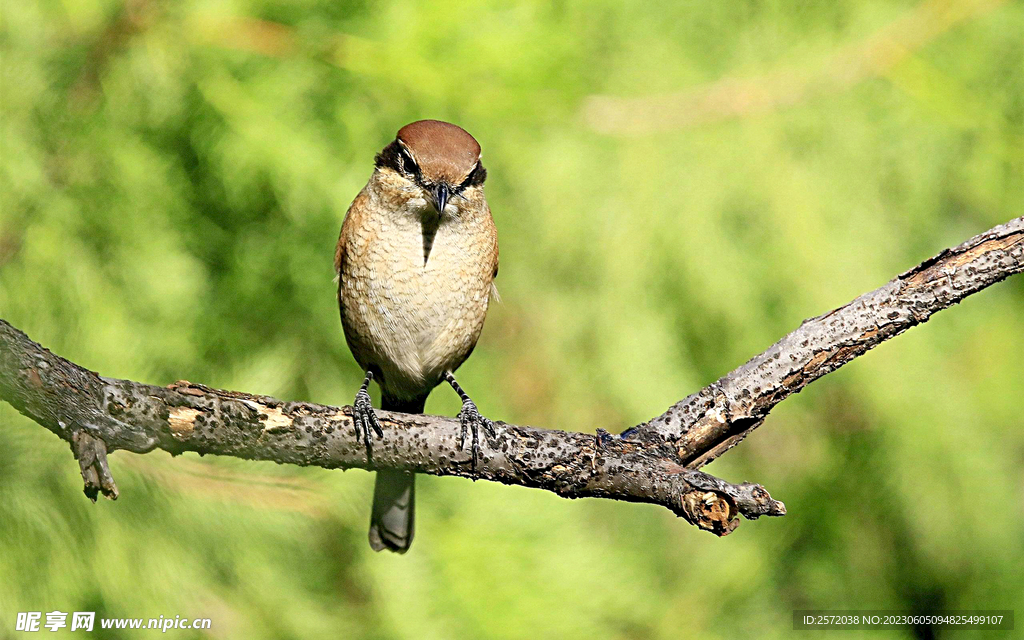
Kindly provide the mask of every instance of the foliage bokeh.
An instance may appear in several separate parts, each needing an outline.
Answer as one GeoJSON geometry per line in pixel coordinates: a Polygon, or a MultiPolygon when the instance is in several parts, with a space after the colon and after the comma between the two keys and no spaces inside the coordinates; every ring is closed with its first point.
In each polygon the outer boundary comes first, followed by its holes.
{"type": "MultiPolygon", "coordinates": [[[[941,249],[1024,212],[1024,4],[998,1],[851,2],[461,2],[67,0],[5,3],[3,16],[0,249],[0,315],[57,353],[107,375],[164,384],[183,379],[291,399],[346,405],[362,379],[341,338],[332,280],[333,245],[346,207],[368,177],[373,155],[405,122],[428,117],[457,121],[481,140],[501,245],[500,304],[493,307],[479,347],[459,375],[486,415],[503,420],[576,430],[621,429],[646,419],[745,361],[807,318],[844,303],[941,249]]],[[[68,446],[0,403],[0,637],[12,632],[16,611],[91,610],[108,617],[209,616],[219,638],[525,638],[789,637],[794,609],[1024,609],[1024,375],[1024,280],[1018,277],[972,298],[785,401],[749,440],[709,468],[720,477],[761,482],[789,506],[787,517],[746,523],[725,540],[696,531],[661,508],[593,500],[570,502],[540,491],[430,477],[419,480],[417,540],[406,557],[372,554],[365,540],[372,476],[221,459],[116,453],[111,464],[123,494],[117,502],[87,502],[68,446]]],[[[439,388],[427,411],[456,414],[455,395],[439,388]]],[[[916,637],[909,631],[864,633],[864,638],[916,637]]]]}

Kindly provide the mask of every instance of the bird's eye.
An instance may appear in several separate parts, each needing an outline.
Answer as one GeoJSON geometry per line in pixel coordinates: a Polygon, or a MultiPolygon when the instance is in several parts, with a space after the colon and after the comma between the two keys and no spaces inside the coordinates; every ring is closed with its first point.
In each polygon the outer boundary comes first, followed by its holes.
{"type": "Polygon", "coordinates": [[[400,154],[404,171],[407,173],[414,175],[418,173],[419,169],[409,153],[403,149],[400,154]]]}

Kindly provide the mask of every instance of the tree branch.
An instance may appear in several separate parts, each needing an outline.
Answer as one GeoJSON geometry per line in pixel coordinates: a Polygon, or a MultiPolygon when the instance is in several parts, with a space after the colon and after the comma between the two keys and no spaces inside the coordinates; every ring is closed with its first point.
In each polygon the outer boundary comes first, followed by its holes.
{"type": "Polygon", "coordinates": [[[681,464],[696,470],[734,446],[762,423],[769,412],[785,398],[879,344],[927,320],[936,313],[1024,269],[1024,217],[1019,217],[943,252],[893,279],[887,285],[862,295],[847,304],[821,316],[805,320],[800,327],[754,358],[714,383],[669,408],[664,414],[623,434],[626,438],[662,442],[674,448],[681,464]]]}
{"type": "Polygon", "coordinates": [[[496,423],[497,437],[488,437],[477,469],[471,469],[470,453],[456,446],[460,424],[451,418],[379,412],[385,437],[374,441],[372,457],[355,436],[349,408],[281,401],[269,397],[213,389],[184,381],[161,387],[100,376],[49,352],[0,319],[0,398],[69,443],[80,463],[87,493],[94,500],[98,492],[116,498],[117,492],[105,455],[119,448],[143,454],[158,447],[175,454],[190,451],[329,468],[404,469],[422,473],[476,478],[549,490],[567,498],[598,497],[663,505],[700,528],[725,536],[738,525],[738,514],[752,520],[762,515],[783,515],[786,508],[759,485],[729,483],[696,470],[744,438],[784,398],[864,352],[977,291],[1024,269],[1024,218],[1017,218],[936,256],[875,291],[825,315],[804,322],[801,327],[724,378],[670,408],[664,415],[615,437],[600,429],[595,435],[496,423]]]}

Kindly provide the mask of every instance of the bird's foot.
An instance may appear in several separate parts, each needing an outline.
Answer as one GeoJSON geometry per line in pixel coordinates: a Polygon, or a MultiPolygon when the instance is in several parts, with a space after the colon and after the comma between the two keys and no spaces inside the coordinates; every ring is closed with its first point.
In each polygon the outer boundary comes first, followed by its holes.
{"type": "Polygon", "coordinates": [[[460,450],[464,448],[467,431],[472,433],[472,468],[474,472],[480,455],[479,430],[482,426],[491,438],[496,436],[492,421],[482,416],[475,404],[457,382],[452,372],[447,372],[444,377],[460,397],[463,403],[462,408],[458,415],[461,427],[458,446],[460,450]]]}
{"type": "Polygon", "coordinates": [[[371,429],[380,439],[384,435],[378,419],[374,411],[368,391],[368,386],[373,377],[372,372],[367,372],[366,377],[353,402],[353,422],[356,438],[362,436],[367,452],[368,459],[372,454],[372,444],[371,429]]]}
{"type": "Polygon", "coordinates": [[[464,449],[467,432],[471,432],[472,468],[475,471],[480,454],[479,431],[482,426],[491,438],[496,436],[492,421],[481,415],[477,407],[473,401],[466,397],[463,401],[463,406],[458,415],[461,426],[459,442],[459,449],[464,449]]]}

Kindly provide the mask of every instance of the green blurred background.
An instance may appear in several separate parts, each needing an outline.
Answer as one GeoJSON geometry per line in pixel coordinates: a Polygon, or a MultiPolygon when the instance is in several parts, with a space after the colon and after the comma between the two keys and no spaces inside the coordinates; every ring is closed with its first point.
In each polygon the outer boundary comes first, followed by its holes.
{"type": "MultiPolygon", "coordinates": [[[[490,418],[566,429],[622,431],[728,372],[799,324],[877,286],[936,252],[1024,212],[1024,4],[1010,1],[736,2],[407,2],[239,0],[11,0],[3,5],[0,315],[58,354],[107,375],[164,385],[180,379],[296,400],[347,405],[362,378],[343,341],[332,280],[333,248],[345,209],[371,172],[373,155],[408,121],[429,117],[455,121],[481,140],[502,253],[499,303],[460,379],[490,418]]],[[[13,634],[16,611],[96,611],[100,617],[212,617],[215,638],[652,638],[815,637],[792,631],[792,609],[1024,609],[1024,330],[1024,278],[1017,277],[967,300],[784,402],[748,441],[708,468],[722,478],[761,482],[790,508],[788,517],[746,523],[725,540],[697,531],[662,508],[597,500],[567,501],[545,492],[449,478],[420,478],[417,540],[406,557],[372,554],[366,542],[372,475],[183,455],[115,453],[111,465],[123,497],[89,504],[67,445],[0,403],[0,638],[13,634]]],[[[454,394],[440,388],[427,411],[454,415],[460,406],[454,394]]],[[[846,633],[845,638],[915,638],[909,631],[846,633]]]]}

